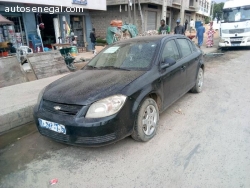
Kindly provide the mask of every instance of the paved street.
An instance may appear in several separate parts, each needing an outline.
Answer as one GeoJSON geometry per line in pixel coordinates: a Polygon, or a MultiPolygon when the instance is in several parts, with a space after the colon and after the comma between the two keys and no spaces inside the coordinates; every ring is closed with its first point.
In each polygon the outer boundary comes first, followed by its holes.
{"type": "Polygon", "coordinates": [[[204,90],[199,94],[188,93],[160,115],[160,124],[157,135],[150,142],[140,143],[133,140],[129,137],[115,144],[98,148],[89,148],[69,146],[54,142],[36,132],[20,139],[0,151],[0,188],[14,187],[27,188],[39,188],[52,187],[69,188],[86,187],[90,188],[101,187],[173,187],[198,188],[202,187],[239,188],[250,188],[250,180],[249,176],[250,168],[250,89],[249,85],[250,79],[250,65],[249,61],[250,57],[249,49],[233,50],[226,52],[224,56],[206,57],[206,64],[204,90]],[[58,183],[54,185],[49,185],[49,181],[54,178],[58,179],[58,183]]]}

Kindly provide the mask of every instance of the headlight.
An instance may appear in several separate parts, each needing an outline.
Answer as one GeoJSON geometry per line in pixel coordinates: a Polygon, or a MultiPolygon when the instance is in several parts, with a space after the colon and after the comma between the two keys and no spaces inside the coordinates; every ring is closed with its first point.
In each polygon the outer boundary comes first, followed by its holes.
{"type": "Polygon", "coordinates": [[[42,97],[44,93],[46,87],[42,89],[39,94],[37,100],[37,104],[40,104],[42,97]]]}
{"type": "Polygon", "coordinates": [[[221,38],[220,39],[219,43],[224,43],[225,41],[225,39],[221,38]]]}
{"type": "Polygon", "coordinates": [[[112,115],[116,113],[121,109],[124,104],[127,97],[123,95],[115,95],[98,101],[92,104],[89,108],[86,115],[86,118],[99,118],[108,116],[112,115]]]}

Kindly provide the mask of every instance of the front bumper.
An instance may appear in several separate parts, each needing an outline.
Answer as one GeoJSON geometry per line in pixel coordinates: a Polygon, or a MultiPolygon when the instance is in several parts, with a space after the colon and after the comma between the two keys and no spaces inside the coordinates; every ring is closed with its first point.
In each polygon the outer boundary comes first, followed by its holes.
{"type": "Polygon", "coordinates": [[[250,46],[250,38],[243,38],[242,40],[238,41],[231,41],[230,38],[226,38],[225,40],[224,38],[224,42],[220,41],[219,44],[220,47],[243,47],[250,46]]]}
{"type": "MultiPolygon", "coordinates": [[[[87,119],[83,117],[78,117],[78,116],[58,114],[41,109],[37,104],[34,108],[34,117],[39,133],[54,140],[60,142],[73,145],[94,146],[100,146],[108,144],[113,143],[124,138],[132,134],[134,123],[135,117],[135,113],[132,112],[132,101],[127,100],[122,108],[118,113],[108,117],[87,119]],[[38,118],[48,121],[58,123],[64,125],[66,130],[66,134],[60,133],[44,128],[39,125],[38,118]]],[[[86,106],[82,108],[87,108],[86,106]]]]}

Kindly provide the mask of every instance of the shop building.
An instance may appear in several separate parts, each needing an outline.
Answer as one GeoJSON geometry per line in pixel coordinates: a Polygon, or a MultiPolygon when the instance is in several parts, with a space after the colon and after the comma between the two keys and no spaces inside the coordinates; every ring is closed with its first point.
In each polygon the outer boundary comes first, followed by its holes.
{"type": "Polygon", "coordinates": [[[92,29],[92,24],[91,19],[89,13],[89,9],[94,10],[106,10],[106,0],[52,0],[54,1],[46,0],[36,0],[34,3],[34,0],[10,0],[6,1],[0,2],[0,14],[10,20],[14,22],[14,31],[17,37],[19,36],[19,43],[16,45],[24,45],[32,47],[34,50],[34,52],[39,51],[45,47],[51,48],[51,44],[58,43],[68,43],[70,36],[76,36],[75,38],[77,41],[77,46],[85,46],[90,50],[91,47],[90,42],[89,35],[92,29]]]}
{"type": "Polygon", "coordinates": [[[181,24],[184,24],[185,20],[191,21],[191,19],[198,21],[204,21],[205,17],[210,15],[210,10],[211,0],[166,0],[166,10],[162,10],[164,0],[136,0],[130,2],[135,2],[135,5],[129,6],[128,0],[107,0],[107,11],[102,11],[90,10],[89,14],[91,15],[92,24],[96,29],[97,35],[105,37],[106,30],[109,25],[111,20],[115,19],[122,20],[124,24],[129,23],[136,25],[140,33],[144,31],[153,30],[158,30],[160,25],[160,21],[163,17],[163,11],[166,15],[166,24],[170,26],[171,31],[173,31],[176,24],[176,20],[179,19],[181,20],[181,24]],[[140,6],[138,5],[140,1],[140,6]],[[139,10],[141,6],[141,11],[139,10]]]}

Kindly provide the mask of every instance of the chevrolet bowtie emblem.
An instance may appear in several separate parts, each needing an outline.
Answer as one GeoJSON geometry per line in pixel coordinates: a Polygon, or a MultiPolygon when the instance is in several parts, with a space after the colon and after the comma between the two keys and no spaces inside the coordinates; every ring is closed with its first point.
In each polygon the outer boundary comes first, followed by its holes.
{"type": "Polygon", "coordinates": [[[59,106],[54,106],[54,109],[57,110],[61,110],[61,107],[59,106]]]}

